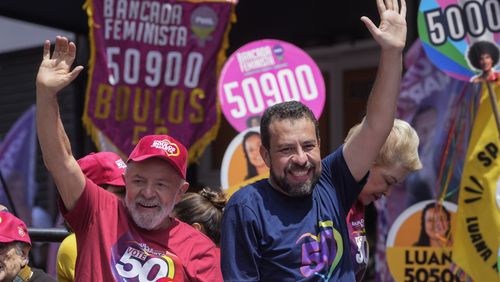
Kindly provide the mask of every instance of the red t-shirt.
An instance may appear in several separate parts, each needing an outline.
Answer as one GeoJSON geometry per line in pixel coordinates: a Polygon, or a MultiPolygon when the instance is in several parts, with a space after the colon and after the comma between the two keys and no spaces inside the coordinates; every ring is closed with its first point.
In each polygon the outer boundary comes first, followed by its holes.
{"type": "Polygon", "coordinates": [[[222,281],[220,264],[214,243],[207,237],[192,227],[174,218],[168,229],[148,231],[137,226],[129,215],[123,203],[115,196],[87,180],[85,189],[72,210],[67,212],[61,203],[61,209],[65,218],[74,230],[76,235],[78,252],[75,271],[75,281],[213,281],[222,281]]]}
{"type": "Polygon", "coordinates": [[[351,208],[347,216],[347,224],[349,232],[351,260],[356,277],[356,281],[361,281],[367,268],[368,261],[369,257],[369,248],[366,236],[365,224],[364,220],[365,214],[365,208],[362,202],[357,199],[351,208]]]}

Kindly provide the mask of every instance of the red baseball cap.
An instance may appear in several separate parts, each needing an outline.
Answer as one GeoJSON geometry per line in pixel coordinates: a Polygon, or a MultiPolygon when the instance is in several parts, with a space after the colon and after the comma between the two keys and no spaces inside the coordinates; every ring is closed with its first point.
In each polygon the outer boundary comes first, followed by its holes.
{"type": "Polygon", "coordinates": [[[10,243],[16,241],[23,242],[31,245],[31,241],[28,233],[26,225],[23,221],[12,214],[8,212],[0,212],[0,243],[10,243]]]}
{"type": "Polygon", "coordinates": [[[97,185],[102,185],[104,184],[118,186],[126,186],[122,177],[125,171],[126,167],[126,163],[122,160],[120,156],[115,153],[111,152],[99,152],[97,153],[92,153],[82,158],[77,161],[84,174],[97,185]]]}
{"type": "Polygon", "coordinates": [[[187,162],[188,158],[188,152],[182,143],[167,135],[147,135],[140,139],[128,158],[127,163],[131,161],[140,161],[154,157],[158,157],[168,161],[173,166],[183,179],[186,179],[187,162]]]}

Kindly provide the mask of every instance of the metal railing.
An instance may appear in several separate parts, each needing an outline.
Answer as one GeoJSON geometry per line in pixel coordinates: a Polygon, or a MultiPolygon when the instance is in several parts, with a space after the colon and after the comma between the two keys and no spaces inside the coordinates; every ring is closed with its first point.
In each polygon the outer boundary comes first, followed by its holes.
{"type": "Polygon", "coordinates": [[[64,240],[67,236],[71,234],[66,228],[28,228],[28,232],[32,242],[60,242],[64,240]]]}

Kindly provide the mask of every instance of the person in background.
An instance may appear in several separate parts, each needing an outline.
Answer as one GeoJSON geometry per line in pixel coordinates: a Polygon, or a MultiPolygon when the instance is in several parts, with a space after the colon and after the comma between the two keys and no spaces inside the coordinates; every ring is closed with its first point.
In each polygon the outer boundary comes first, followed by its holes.
{"type": "Polygon", "coordinates": [[[29,254],[32,244],[27,229],[26,224],[21,220],[5,210],[0,212],[0,281],[5,282],[19,282],[23,281],[36,282],[51,282],[56,280],[41,270],[32,268],[28,265],[29,261],[29,254]]]}
{"type": "Polygon", "coordinates": [[[70,143],[61,120],[57,96],[60,91],[74,80],[82,70],[82,65],[70,70],[76,55],[76,46],[66,38],[57,36],[54,51],[50,54],[50,40],[44,42],[43,57],[36,79],[37,133],[45,165],[53,178],[61,199],[59,207],[65,219],[75,231],[77,241],[78,253],[75,271],[75,281],[127,281],[144,279],[170,281],[223,281],[215,243],[192,227],[170,216],[172,209],[190,185],[186,180],[188,161],[188,151],[182,143],[167,135],[147,135],[141,138],[130,153],[124,178],[126,194],[123,202],[114,195],[106,191],[87,178],[73,156],[70,143]]]}
{"type": "MultiPolygon", "coordinates": [[[[367,182],[356,201],[351,208],[347,216],[347,225],[349,230],[351,259],[356,277],[356,281],[362,281],[365,272],[368,264],[369,254],[369,248],[366,236],[365,223],[365,207],[371,203],[388,194],[395,185],[402,184],[408,174],[422,168],[418,153],[419,139],[414,129],[406,122],[395,118],[393,127],[386,141],[380,150],[370,170],[367,182]]],[[[345,140],[346,144],[360,129],[360,123],[350,130],[345,140]]]]}
{"type": "Polygon", "coordinates": [[[213,190],[208,187],[204,187],[199,192],[195,193],[190,192],[183,195],[181,199],[175,206],[171,215],[182,221],[189,224],[210,238],[217,246],[219,245],[221,232],[220,227],[224,208],[226,204],[226,198],[222,192],[213,190]]]}
{"type": "Polygon", "coordinates": [[[247,180],[259,175],[262,175],[269,171],[259,152],[261,144],[261,137],[259,132],[254,131],[250,131],[245,134],[243,138],[242,145],[246,162],[247,168],[247,174],[243,180],[247,180]]]}
{"type": "MultiPolygon", "coordinates": [[[[78,160],[77,162],[86,177],[97,185],[112,193],[122,200],[125,194],[125,185],[123,177],[127,166],[118,154],[111,152],[99,152],[97,153],[92,153],[78,160]]],[[[62,241],[57,253],[57,259],[56,268],[58,281],[74,281],[74,274],[77,255],[77,246],[75,234],[72,233],[62,241]]]]}
{"type": "Polygon", "coordinates": [[[123,178],[126,170],[126,163],[122,160],[120,156],[112,152],[99,152],[97,153],[92,153],[78,160],[77,162],[85,176],[99,186],[118,197],[119,199],[123,200],[125,196],[125,183],[123,178]]]}
{"type": "Polygon", "coordinates": [[[261,119],[260,130],[262,141],[260,152],[270,172],[270,177],[250,184],[235,192],[229,200],[223,214],[221,241],[221,261],[223,276],[226,281],[355,281],[349,253],[349,237],[346,221],[346,216],[364,185],[369,171],[393,126],[397,99],[399,94],[402,71],[402,55],[406,40],[406,4],[404,0],[376,0],[381,20],[379,27],[366,17],[361,18],[381,48],[380,62],[375,82],[367,104],[367,110],[359,131],[343,145],[321,160],[319,123],[311,110],[300,102],[292,101],[276,104],[266,109],[261,119]]]}

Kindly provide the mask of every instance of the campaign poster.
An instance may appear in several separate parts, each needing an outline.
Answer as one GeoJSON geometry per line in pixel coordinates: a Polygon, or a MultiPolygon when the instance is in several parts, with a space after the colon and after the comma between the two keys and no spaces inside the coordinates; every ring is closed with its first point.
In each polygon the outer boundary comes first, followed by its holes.
{"type": "Polygon", "coordinates": [[[450,270],[452,254],[452,247],[454,243],[454,233],[456,221],[456,205],[449,202],[440,203],[432,200],[417,203],[404,211],[396,220],[390,229],[387,241],[387,259],[390,271],[395,281],[441,281],[445,282],[460,281],[458,277],[450,270]]]}
{"type": "Polygon", "coordinates": [[[87,12],[89,20],[89,34],[91,49],[89,64],[89,75],[83,119],[84,125],[99,149],[113,149],[122,155],[128,155],[139,139],[146,135],[157,134],[168,134],[180,141],[189,150],[189,162],[196,160],[206,147],[216,136],[220,120],[220,109],[217,99],[216,89],[217,79],[225,58],[225,52],[228,46],[228,35],[230,24],[234,19],[234,4],[229,1],[185,1],[163,0],[142,1],[120,0],[87,0],[84,7],[87,12]]]}
{"type": "Polygon", "coordinates": [[[496,0],[470,0],[466,1],[460,0],[421,0],[417,17],[419,36],[427,56],[437,68],[446,74],[456,79],[474,82],[480,82],[485,80],[499,82],[499,72],[500,16],[500,2],[496,0]]]}
{"type": "Polygon", "coordinates": [[[260,117],[267,108],[278,103],[288,101],[300,101],[309,107],[318,120],[325,104],[325,87],[323,77],[319,68],[309,55],[299,48],[285,41],[268,39],[251,42],[241,47],[229,57],[222,70],[218,85],[218,92],[223,114],[231,125],[239,132],[253,126],[259,125],[260,117]]]}
{"type": "Polygon", "coordinates": [[[269,176],[269,170],[261,156],[259,151],[261,144],[260,127],[252,127],[238,134],[230,143],[224,155],[221,170],[221,182],[222,188],[229,197],[240,188],[248,184],[267,177],[269,176]]]}

